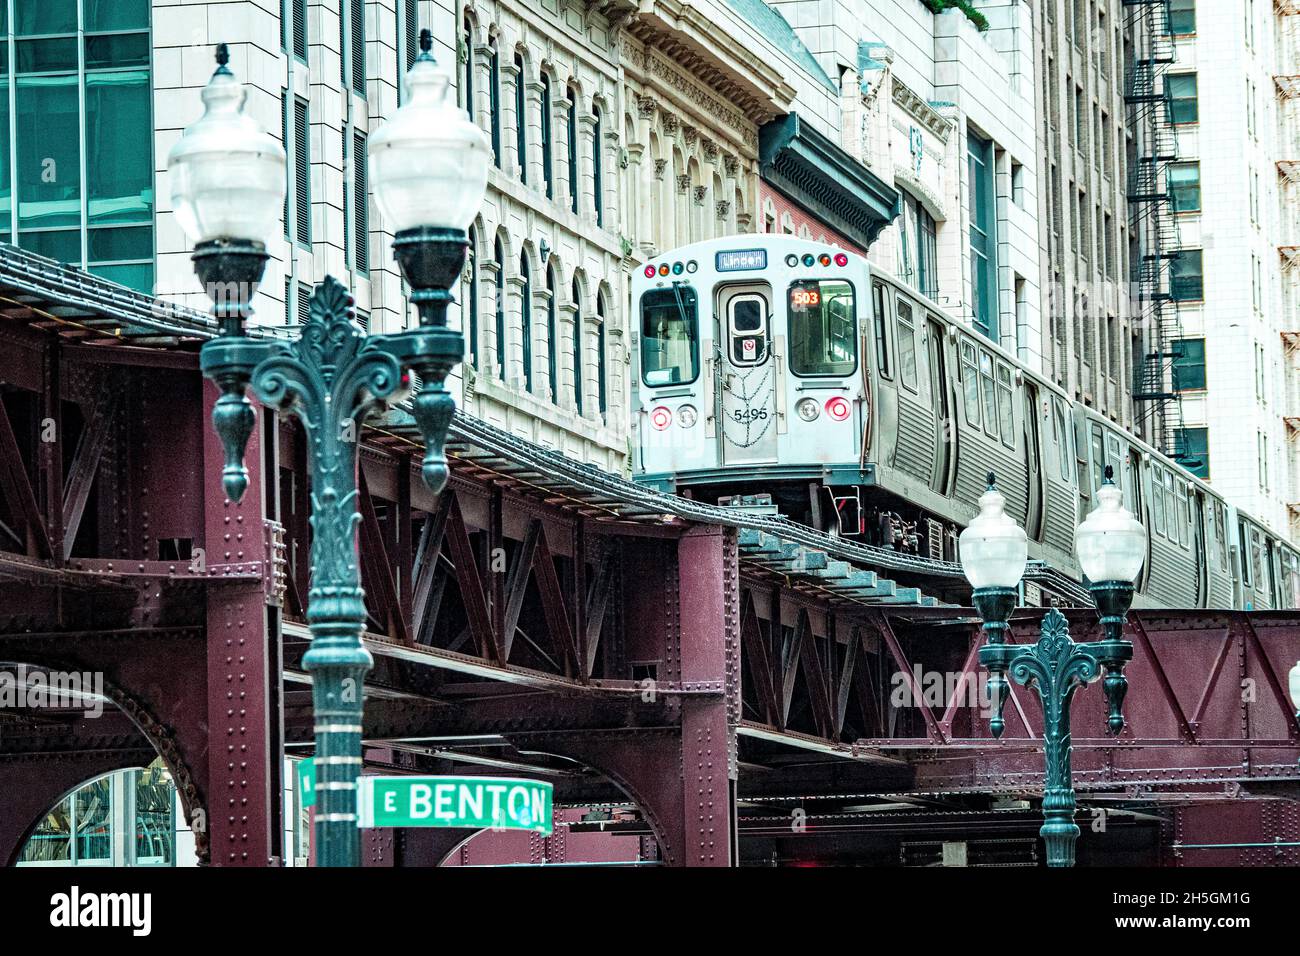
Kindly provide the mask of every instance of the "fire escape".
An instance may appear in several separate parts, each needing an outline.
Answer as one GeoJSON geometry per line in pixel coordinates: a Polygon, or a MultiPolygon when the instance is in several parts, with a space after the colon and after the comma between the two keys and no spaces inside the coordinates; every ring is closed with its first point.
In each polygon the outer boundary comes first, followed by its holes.
{"type": "Polygon", "coordinates": [[[1137,241],[1137,254],[1132,264],[1134,323],[1141,330],[1142,354],[1136,358],[1134,396],[1138,429],[1152,445],[1174,459],[1190,466],[1198,465],[1184,456],[1181,398],[1173,383],[1173,364],[1180,356],[1181,327],[1173,271],[1180,244],[1178,225],[1166,179],[1166,169],[1178,156],[1177,130],[1173,124],[1172,107],[1165,85],[1166,70],[1176,59],[1175,41],[1170,31],[1170,6],[1168,0],[1123,0],[1133,52],[1126,80],[1125,99],[1136,151],[1128,175],[1130,234],[1137,241]]]}
{"type": "Polygon", "coordinates": [[[1274,0],[1277,19],[1277,60],[1275,77],[1278,115],[1277,142],[1279,147],[1278,172],[1278,246],[1281,268],[1282,337],[1285,357],[1286,401],[1284,416],[1290,453],[1286,458],[1290,463],[1288,506],[1290,533],[1293,540],[1300,539],[1300,466],[1296,446],[1300,441],[1300,0],[1274,0]]]}

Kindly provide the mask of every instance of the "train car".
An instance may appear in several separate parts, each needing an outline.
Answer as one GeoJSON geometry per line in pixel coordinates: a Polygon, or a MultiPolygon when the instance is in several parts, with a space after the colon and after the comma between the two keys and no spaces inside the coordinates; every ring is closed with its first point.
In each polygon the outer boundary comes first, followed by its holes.
{"type": "Polygon", "coordinates": [[[834,534],[939,559],[956,560],[956,535],[975,515],[988,471],[995,471],[1010,515],[1027,530],[1031,555],[1078,581],[1072,536],[1107,463],[1113,466],[1129,507],[1148,526],[1151,551],[1139,587],[1138,605],[1190,607],[1272,607],[1300,596],[1300,557],[1267,529],[1232,509],[1205,483],[1024,366],[994,343],[948,316],[940,306],[858,256],[826,244],[786,236],[742,234],[682,247],[648,261],[633,280],[635,409],[633,467],[638,480],[664,490],[709,500],[771,503],[779,512],[834,534]],[[1233,552],[1235,538],[1248,542],[1233,552]]]}

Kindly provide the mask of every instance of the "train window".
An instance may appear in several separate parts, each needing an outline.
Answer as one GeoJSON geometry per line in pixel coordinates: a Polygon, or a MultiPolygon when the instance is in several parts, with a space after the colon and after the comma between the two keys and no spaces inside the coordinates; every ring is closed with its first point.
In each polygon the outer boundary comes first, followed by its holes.
{"type": "Polygon", "coordinates": [[[1152,523],[1156,529],[1157,535],[1165,536],[1165,477],[1161,473],[1160,468],[1153,467],[1151,473],[1151,505],[1152,523]]]}
{"type": "Polygon", "coordinates": [[[767,353],[768,331],[768,300],[762,293],[746,292],[732,296],[727,302],[731,363],[737,366],[757,365],[764,361],[767,353]]]}
{"type": "Polygon", "coordinates": [[[1063,481],[1070,482],[1071,474],[1069,430],[1064,402],[1058,397],[1053,397],[1054,419],[1054,431],[1058,448],[1060,474],[1063,481]]]}
{"type": "Polygon", "coordinates": [[[1226,572],[1228,569],[1228,549],[1226,539],[1226,527],[1224,510],[1221,502],[1216,501],[1210,513],[1213,526],[1213,533],[1218,552],[1220,570],[1226,572]]]}
{"type": "Polygon", "coordinates": [[[962,376],[965,410],[968,423],[978,429],[981,420],[979,398],[978,372],[975,348],[972,344],[963,340],[961,345],[962,365],[962,376]]]}
{"type": "Polygon", "coordinates": [[[655,387],[693,382],[699,373],[699,325],[696,293],[690,286],[675,285],[671,289],[651,289],[642,296],[641,360],[643,377],[646,385],[655,387]]]}
{"type": "Polygon", "coordinates": [[[983,400],[984,420],[985,431],[992,437],[998,437],[997,402],[996,398],[992,355],[981,349],[979,373],[983,400]]]}
{"type": "Polygon", "coordinates": [[[884,288],[881,283],[873,283],[873,320],[877,367],[878,374],[886,379],[892,378],[888,353],[886,303],[884,288]]]}
{"type": "Polygon", "coordinates": [[[1260,532],[1256,529],[1251,529],[1251,552],[1252,570],[1256,589],[1263,588],[1266,583],[1264,557],[1264,541],[1260,532]]]}
{"type": "Polygon", "coordinates": [[[998,411],[1001,437],[1005,446],[1015,449],[1013,404],[1012,377],[1010,369],[1006,366],[999,364],[997,368],[998,378],[998,411]]]}
{"type": "Polygon", "coordinates": [[[1176,480],[1170,472],[1167,481],[1173,485],[1173,497],[1169,500],[1176,501],[1174,518],[1176,540],[1184,547],[1190,545],[1190,522],[1188,510],[1188,500],[1186,486],[1181,480],[1176,480]]]}
{"type": "Polygon", "coordinates": [[[794,374],[804,376],[843,376],[851,374],[856,366],[855,300],[853,287],[843,280],[804,280],[791,284],[789,291],[790,368],[794,374]]]}
{"type": "Polygon", "coordinates": [[[1105,462],[1104,441],[1100,425],[1094,424],[1091,427],[1089,447],[1093,474],[1092,486],[1094,490],[1100,487],[1103,481],[1105,462]]]}
{"type": "Polygon", "coordinates": [[[897,335],[900,373],[900,380],[904,386],[913,391],[917,391],[917,364],[915,331],[912,319],[912,310],[910,305],[900,298],[897,302],[897,335]]]}

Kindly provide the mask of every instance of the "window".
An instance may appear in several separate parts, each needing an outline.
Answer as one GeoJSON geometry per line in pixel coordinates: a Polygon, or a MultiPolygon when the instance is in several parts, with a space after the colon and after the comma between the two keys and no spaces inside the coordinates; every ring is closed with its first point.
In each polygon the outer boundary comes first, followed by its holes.
{"type": "Polygon", "coordinates": [[[139,131],[151,129],[149,5],[86,3],[79,34],[77,2],[56,2],[14,4],[13,36],[10,40],[5,8],[0,10],[0,217],[0,241],[13,241],[12,218],[16,203],[18,245],[143,291],[153,289],[153,140],[139,131]],[[6,83],[11,43],[15,77],[6,83]]]}
{"type": "Polygon", "coordinates": [[[567,131],[568,137],[568,179],[571,211],[577,215],[579,209],[579,192],[580,168],[579,133],[577,112],[578,108],[577,99],[574,88],[570,87],[567,91],[566,96],[568,103],[567,131]]]}
{"type": "Polygon", "coordinates": [[[1257,401],[1266,404],[1265,394],[1266,390],[1265,376],[1266,376],[1264,349],[1262,345],[1257,342],[1255,346],[1255,388],[1257,401]]]}
{"type": "Polygon", "coordinates": [[[1171,35],[1180,36],[1193,35],[1196,31],[1195,0],[1170,0],[1168,11],[1168,31],[1171,35]]]}
{"type": "Polygon", "coordinates": [[[1055,396],[1052,400],[1054,412],[1053,420],[1054,424],[1054,434],[1058,450],[1060,478],[1066,482],[1070,482],[1073,474],[1070,450],[1070,434],[1065,404],[1063,400],[1055,396]]]}
{"type": "Polygon", "coordinates": [[[900,380],[905,387],[915,392],[918,385],[915,330],[911,305],[902,299],[896,301],[897,313],[897,334],[900,380]]]}
{"type": "Polygon", "coordinates": [[[967,421],[973,427],[978,428],[981,421],[979,393],[978,368],[975,347],[970,343],[964,340],[961,345],[962,379],[965,410],[967,421]]]}
{"type": "Polygon", "coordinates": [[[593,106],[593,131],[592,154],[593,180],[593,204],[597,226],[603,226],[603,161],[602,157],[603,145],[602,115],[599,106],[593,106]]]}
{"type": "Polygon", "coordinates": [[[514,58],[515,72],[515,104],[516,144],[519,179],[521,183],[527,184],[528,148],[527,126],[528,120],[525,85],[526,79],[522,55],[517,53],[514,58]]]}
{"type": "Polygon", "coordinates": [[[479,281],[478,268],[478,245],[476,228],[472,224],[467,232],[468,242],[468,287],[465,293],[464,316],[464,334],[468,341],[469,362],[473,367],[478,368],[479,281]]]}
{"type": "Polygon", "coordinates": [[[552,109],[551,82],[549,77],[544,71],[541,75],[541,115],[540,132],[543,180],[545,187],[545,194],[548,199],[554,199],[554,187],[552,163],[552,109]]]}
{"type": "Polygon", "coordinates": [[[305,64],[307,60],[307,49],[308,45],[306,0],[293,0],[292,7],[293,16],[292,21],[292,36],[294,56],[305,64]]]}
{"type": "Polygon", "coordinates": [[[995,219],[995,192],[991,142],[980,138],[972,132],[969,136],[968,143],[972,302],[975,326],[985,336],[996,341],[998,337],[998,300],[995,219]]]}
{"type": "Polygon", "coordinates": [[[980,350],[979,376],[983,401],[984,427],[987,434],[993,437],[999,437],[997,403],[994,374],[994,363],[991,354],[984,350],[980,350]]]}
{"type": "Polygon", "coordinates": [[[1010,368],[998,362],[997,368],[998,382],[998,410],[999,430],[1003,444],[1010,448],[1014,449],[1015,445],[1012,375],[1010,368]]]}
{"type": "Polygon", "coordinates": [[[1167,536],[1166,511],[1166,504],[1163,469],[1153,466],[1152,473],[1152,496],[1153,524],[1155,532],[1162,536],[1167,536]]]}
{"type": "Polygon", "coordinates": [[[491,142],[495,164],[497,168],[501,168],[502,163],[499,55],[494,43],[491,47],[489,66],[489,101],[491,142]]]}
{"type": "Polygon", "coordinates": [[[502,244],[499,236],[494,242],[494,257],[496,288],[495,305],[496,371],[498,380],[506,381],[506,358],[507,352],[504,286],[505,282],[505,262],[502,244]]]}
{"type": "Polygon", "coordinates": [[[916,198],[902,191],[903,208],[900,220],[899,237],[903,276],[923,294],[932,299],[937,297],[936,232],[936,221],[916,198]]]}
{"type": "Polygon", "coordinates": [[[597,371],[598,409],[603,421],[607,411],[606,325],[606,313],[604,293],[597,293],[597,371]]]}
{"type": "Polygon", "coordinates": [[[555,273],[553,268],[549,268],[546,275],[547,305],[547,351],[548,397],[553,404],[558,403],[558,360],[559,350],[557,312],[558,305],[555,273]]]}
{"type": "Polygon", "coordinates": [[[477,67],[475,58],[473,25],[469,17],[464,17],[461,41],[463,49],[462,58],[463,62],[462,73],[462,94],[463,104],[472,122],[476,122],[474,98],[475,98],[474,75],[477,67]]]}
{"type": "Polygon", "coordinates": [[[307,100],[294,96],[294,161],[293,165],[296,229],[294,238],[299,245],[311,247],[310,154],[310,127],[307,100]]]}
{"type": "Polygon", "coordinates": [[[1175,212],[1196,212],[1201,210],[1200,162],[1173,163],[1168,167],[1167,178],[1167,185],[1172,207],[1175,212]]]}
{"type": "Polygon", "coordinates": [[[890,367],[887,337],[886,299],[883,285],[879,283],[873,283],[873,320],[877,367],[878,374],[883,378],[888,379],[892,377],[890,367]]]}
{"type": "Polygon", "coordinates": [[[1180,73],[1166,76],[1166,93],[1170,118],[1174,124],[1193,124],[1199,122],[1197,77],[1196,73],[1180,73]]]}
{"type": "Polygon", "coordinates": [[[1258,431],[1257,435],[1258,455],[1258,471],[1259,487],[1266,492],[1269,488],[1269,463],[1268,440],[1263,431],[1258,431]]]}
{"type": "MultiPolygon", "coordinates": [[[[365,15],[365,0],[344,0],[350,5],[350,14],[347,37],[347,46],[341,49],[341,59],[344,71],[350,65],[350,84],[353,91],[364,98],[366,91],[366,67],[364,23],[365,15]]],[[[344,84],[348,83],[348,77],[343,75],[344,84]]],[[[342,25],[342,15],[339,21],[342,25]]]]}
{"type": "Polygon", "coordinates": [[[768,300],[765,294],[757,292],[744,292],[730,297],[726,306],[730,347],[730,361],[737,366],[753,366],[761,363],[767,358],[768,330],[768,300]]]}
{"type": "Polygon", "coordinates": [[[573,281],[571,294],[574,307],[574,322],[572,347],[575,409],[582,416],[584,401],[583,386],[584,372],[583,349],[585,334],[580,285],[576,276],[573,281]]]}
{"type": "Polygon", "coordinates": [[[1179,452],[1179,462],[1192,474],[1203,479],[1209,479],[1210,475],[1208,443],[1208,429],[1204,427],[1182,427],[1177,431],[1176,446],[1179,452]]]}
{"type": "Polygon", "coordinates": [[[699,369],[699,336],[696,292],[689,286],[674,285],[671,289],[657,289],[646,292],[642,297],[641,350],[642,375],[647,386],[654,387],[689,383],[696,379],[699,369]]]}
{"type": "Polygon", "coordinates": [[[790,367],[794,374],[811,376],[824,375],[845,376],[851,374],[856,366],[855,298],[852,286],[848,282],[833,280],[806,280],[792,284],[789,291],[790,367]]]}
{"type": "Polygon", "coordinates": [[[353,167],[353,187],[352,192],[355,241],[354,262],[355,271],[362,274],[368,274],[368,249],[369,237],[368,218],[367,139],[365,135],[359,132],[354,132],[352,157],[353,167]]]}
{"type": "Polygon", "coordinates": [[[521,302],[520,331],[521,335],[522,367],[525,389],[531,392],[533,383],[532,356],[532,293],[530,269],[526,249],[520,254],[521,302]]]}
{"type": "Polygon", "coordinates": [[[1217,546],[1220,570],[1226,572],[1228,568],[1228,547],[1226,539],[1226,513],[1222,502],[1215,500],[1210,513],[1210,520],[1213,526],[1213,536],[1217,546]]]}
{"type": "Polygon", "coordinates": [[[1171,371],[1173,390],[1180,391],[1201,390],[1206,389],[1205,342],[1203,338],[1181,339],[1174,343],[1172,349],[1173,359],[1171,371]]]}
{"type": "MultiPolygon", "coordinates": [[[[403,7],[403,34],[405,50],[405,71],[409,71],[420,53],[418,44],[419,34],[418,0],[404,0],[403,7]]],[[[399,82],[399,97],[401,92],[399,82]]]]}
{"type": "Polygon", "coordinates": [[[1204,299],[1202,265],[1203,255],[1202,250],[1180,250],[1170,264],[1170,292],[1175,301],[1198,301],[1204,299]]]}

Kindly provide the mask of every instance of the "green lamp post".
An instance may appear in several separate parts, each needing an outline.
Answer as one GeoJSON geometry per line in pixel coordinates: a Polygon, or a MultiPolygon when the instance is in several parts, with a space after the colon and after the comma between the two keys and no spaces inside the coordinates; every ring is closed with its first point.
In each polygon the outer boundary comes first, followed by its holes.
{"type": "Polygon", "coordinates": [[[1008,673],[1017,683],[1035,688],[1043,707],[1045,771],[1042,829],[1049,867],[1073,867],[1079,828],[1074,821],[1076,801],[1071,772],[1070,706],[1076,690],[1104,674],[1103,687],[1108,704],[1108,733],[1118,735],[1123,729],[1122,705],[1128,684],[1122,670],[1134,654],[1131,643],[1122,639],[1123,628],[1146,552],[1146,531],[1122,505],[1122,494],[1107,466],[1096,507],[1076,531],[1076,553],[1101,617],[1104,639],[1080,644],[1070,638],[1066,618],[1054,607],[1044,616],[1039,639],[1034,645],[1015,645],[1006,638],[1027,560],[1026,534],[1005,512],[1005,502],[990,472],[987,491],[979,500],[981,511],[959,538],[962,567],[973,588],[973,601],[984,622],[986,642],[979,652],[979,661],[989,672],[989,689],[993,712],[991,730],[999,738],[1005,727],[1002,711],[1009,693],[1008,673]]]}
{"type": "Polygon", "coordinates": [[[357,442],[366,417],[411,394],[413,371],[422,385],[410,407],[427,445],[422,477],[433,492],[442,492],[449,477],[444,445],[455,406],[444,379],[465,353],[463,335],[447,327],[446,311],[468,250],[467,229],[483,199],[490,153],[487,139],[449,95],[451,81],[431,58],[431,33],[422,30],[421,53],[407,75],[408,100],[369,141],[374,198],[394,234],[394,254],[411,288],[420,324],[396,334],[367,336],[354,320],[352,297],[340,282],[328,276],[311,296],[310,311],[295,340],[248,337],[245,326],[268,256],[265,244],[278,227],[285,191],[285,150],[243,111],[245,91],[228,68],[226,45],[217,47],[218,67],[203,93],[205,116],[187,129],[167,159],[177,220],[195,243],[195,271],[212,300],[221,333],[201,348],[201,371],[221,388],[212,420],[224,448],[223,489],[230,500],[239,501],[250,481],[243,454],[257,419],[245,393],[250,387],[260,403],[299,417],[308,438],[311,473],[311,584],[306,612],[312,643],[302,662],[312,677],[317,769],[316,858],[321,866],[358,866],[360,844],[356,816],[356,781],[361,771],[362,683],[373,662],[361,641],[366,615],[357,554],[357,442]]]}

